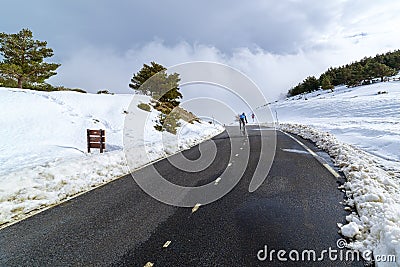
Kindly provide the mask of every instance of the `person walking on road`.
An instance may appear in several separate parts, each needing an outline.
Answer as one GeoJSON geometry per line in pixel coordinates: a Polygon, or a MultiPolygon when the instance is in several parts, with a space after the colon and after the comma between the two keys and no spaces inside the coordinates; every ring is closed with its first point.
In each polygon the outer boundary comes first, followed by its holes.
{"type": "Polygon", "coordinates": [[[245,129],[245,124],[247,123],[247,119],[245,113],[243,112],[239,117],[239,123],[240,129],[242,129],[242,125],[243,125],[243,129],[245,129]]]}

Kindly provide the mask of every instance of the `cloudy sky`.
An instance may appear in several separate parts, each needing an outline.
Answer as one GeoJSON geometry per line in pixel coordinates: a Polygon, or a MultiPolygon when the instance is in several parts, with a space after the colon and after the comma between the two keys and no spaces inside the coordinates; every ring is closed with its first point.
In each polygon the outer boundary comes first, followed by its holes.
{"type": "Polygon", "coordinates": [[[255,82],[269,99],[274,100],[309,75],[318,75],[330,66],[336,66],[377,54],[400,48],[400,0],[343,0],[321,1],[284,0],[280,1],[264,0],[240,1],[232,0],[204,1],[152,0],[141,1],[133,0],[70,0],[66,1],[42,0],[29,1],[27,0],[3,1],[0,22],[0,31],[10,33],[18,32],[21,28],[28,28],[32,30],[36,39],[48,41],[48,46],[54,49],[55,55],[50,61],[61,63],[57,76],[50,79],[50,84],[77,87],[93,92],[103,89],[119,93],[129,92],[128,83],[133,73],[138,71],[144,62],[156,61],[168,67],[176,64],[196,60],[221,62],[240,70],[255,82]]]}

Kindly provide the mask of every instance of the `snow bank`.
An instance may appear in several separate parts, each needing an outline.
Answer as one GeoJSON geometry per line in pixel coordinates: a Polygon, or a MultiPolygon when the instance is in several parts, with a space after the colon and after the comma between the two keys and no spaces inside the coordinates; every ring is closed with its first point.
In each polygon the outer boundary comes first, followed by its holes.
{"type": "Polygon", "coordinates": [[[343,236],[347,237],[352,238],[356,235],[359,234],[359,226],[358,224],[354,222],[351,222],[343,226],[341,226],[341,232],[343,236]]]}
{"type": "MultiPolygon", "coordinates": [[[[338,141],[332,134],[314,129],[309,126],[297,124],[280,124],[282,130],[295,134],[312,141],[316,143],[318,147],[328,152],[333,159],[335,164],[342,170],[347,179],[344,188],[348,197],[347,205],[355,208],[359,214],[353,212],[345,218],[349,223],[341,227],[341,231],[343,235],[352,239],[350,246],[357,250],[364,251],[368,250],[373,251],[375,258],[382,256],[395,255],[397,260],[396,263],[386,263],[388,267],[396,264],[400,267],[400,165],[395,163],[390,166],[386,164],[382,164],[383,160],[379,158],[351,145],[338,141]]],[[[376,262],[378,266],[386,266],[384,262],[376,262]]]]}
{"type": "Polygon", "coordinates": [[[122,151],[105,152],[103,155],[94,155],[86,154],[78,158],[60,160],[56,160],[33,168],[27,168],[1,176],[0,193],[0,225],[9,222],[25,217],[30,212],[56,204],[68,198],[119,177],[130,172],[129,171],[122,151]]]}
{"type": "MultiPolygon", "coordinates": [[[[0,220],[0,225],[20,219],[31,213],[58,203],[71,197],[118,178],[130,172],[123,149],[123,138],[124,120],[133,95],[104,95],[84,94],[73,92],[42,92],[27,90],[0,88],[0,140],[5,141],[0,144],[0,220]],[[91,154],[86,153],[86,128],[99,129],[106,129],[106,153],[100,155],[97,150],[91,154]]],[[[134,169],[153,161],[191,147],[222,132],[225,128],[204,123],[189,124],[183,121],[177,136],[156,131],[150,121],[145,127],[146,138],[142,140],[135,140],[129,149],[146,149],[147,156],[135,158],[129,166],[134,169]]],[[[149,97],[135,95],[130,112],[141,113],[146,112],[134,107],[141,102],[149,102],[149,97]]],[[[155,118],[159,113],[153,110],[150,114],[155,118]]]]}

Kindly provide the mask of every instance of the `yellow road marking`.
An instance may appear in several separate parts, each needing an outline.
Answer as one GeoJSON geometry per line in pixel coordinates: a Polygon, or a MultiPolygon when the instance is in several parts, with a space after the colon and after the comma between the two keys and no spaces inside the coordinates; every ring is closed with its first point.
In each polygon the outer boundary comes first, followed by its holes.
{"type": "Polygon", "coordinates": [[[163,248],[167,248],[171,243],[171,241],[166,241],[164,245],[163,244],[163,248]]]}
{"type": "Polygon", "coordinates": [[[328,172],[329,171],[337,178],[341,177],[340,176],[332,167],[325,163],[326,164],[322,164],[324,165],[327,170],[328,168],[328,172]]]}
{"type": "Polygon", "coordinates": [[[145,267],[153,267],[154,265],[155,264],[151,262],[147,262],[144,266],[145,267]]]}
{"type": "Polygon", "coordinates": [[[192,213],[196,212],[199,208],[201,205],[202,204],[198,203],[192,208],[192,213]]]}
{"type": "Polygon", "coordinates": [[[313,151],[308,148],[306,149],[312,156],[317,157],[319,156],[313,151]]]}

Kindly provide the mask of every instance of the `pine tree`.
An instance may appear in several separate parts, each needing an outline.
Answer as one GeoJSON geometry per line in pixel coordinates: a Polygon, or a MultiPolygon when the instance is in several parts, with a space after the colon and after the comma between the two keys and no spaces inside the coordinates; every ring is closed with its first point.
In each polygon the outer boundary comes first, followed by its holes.
{"type": "Polygon", "coordinates": [[[321,75],[322,78],[321,83],[321,88],[325,90],[331,89],[335,88],[334,87],[331,83],[330,77],[327,75],[321,75]]]}
{"type": "Polygon", "coordinates": [[[45,41],[34,40],[32,33],[29,29],[22,29],[19,33],[13,34],[0,33],[0,53],[4,59],[0,64],[0,74],[3,76],[17,81],[18,87],[21,88],[24,82],[31,83],[42,83],[47,79],[56,74],[55,70],[61,65],[59,64],[42,62],[44,59],[53,56],[53,51],[51,48],[47,48],[47,42],[45,41]]]}
{"type": "Polygon", "coordinates": [[[381,63],[374,63],[372,66],[373,71],[376,76],[376,77],[380,77],[382,82],[384,81],[384,77],[389,76],[391,76],[395,74],[396,72],[395,70],[389,67],[388,66],[381,63]]]}
{"type": "Polygon", "coordinates": [[[319,85],[320,85],[318,80],[313,76],[309,76],[303,81],[303,85],[306,92],[311,92],[315,91],[319,89],[319,85]]]}
{"type": "Polygon", "coordinates": [[[178,73],[169,74],[166,72],[166,68],[159,64],[151,61],[151,65],[144,64],[142,68],[138,73],[134,74],[129,87],[133,89],[146,95],[152,96],[153,98],[158,100],[168,106],[172,109],[180,104],[179,99],[181,99],[182,95],[179,91],[179,83],[180,79],[178,73]]]}
{"type": "Polygon", "coordinates": [[[360,85],[362,80],[364,80],[363,71],[363,66],[358,62],[356,63],[351,65],[350,68],[350,72],[351,74],[350,79],[347,83],[348,86],[351,87],[359,86],[360,85]]]}
{"type": "Polygon", "coordinates": [[[151,96],[158,101],[153,101],[154,105],[154,108],[161,112],[156,122],[155,129],[159,131],[167,131],[173,134],[176,134],[177,127],[180,127],[180,115],[176,108],[180,104],[179,99],[181,99],[182,95],[179,91],[179,83],[180,79],[178,73],[168,74],[165,67],[152,61],[150,65],[144,64],[142,68],[138,73],[134,74],[129,87],[140,93],[151,96]]]}
{"type": "Polygon", "coordinates": [[[131,84],[129,84],[129,87],[146,95],[148,95],[152,96],[154,92],[157,89],[153,89],[149,87],[145,88],[141,86],[150,78],[154,75],[158,73],[166,70],[166,68],[161,65],[151,61],[151,65],[144,64],[142,68],[138,73],[134,74],[132,79],[131,80],[131,84]]]}
{"type": "Polygon", "coordinates": [[[373,79],[375,76],[375,75],[374,71],[373,66],[375,64],[370,62],[366,64],[363,69],[363,75],[365,79],[369,81],[373,79]]]}

